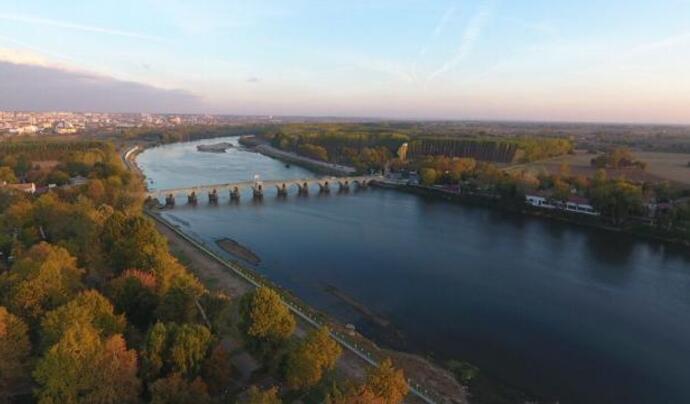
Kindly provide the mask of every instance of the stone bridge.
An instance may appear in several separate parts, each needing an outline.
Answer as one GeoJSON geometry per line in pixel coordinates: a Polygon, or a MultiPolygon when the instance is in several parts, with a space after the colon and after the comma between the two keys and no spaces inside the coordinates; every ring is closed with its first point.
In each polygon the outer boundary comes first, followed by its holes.
{"type": "Polygon", "coordinates": [[[352,187],[366,188],[370,182],[384,179],[380,176],[352,176],[350,177],[329,177],[285,180],[270,180],[264,181],[258,180],[223,184],[203,185],[148,191],[146,196],[160,201],[164,197],[166,206],[174,206],[176,197],[186,196],[188,203],[197,203],[203,194],[208,194],[208,203],[218,203],[220,194],[227,193],[231,201],[239,201],[243,190],[250,189],[254,200],[263,198],[264,192],[275,189],[275,195],[285,197],[293,190],[299,195],[308,195],[310,190],[328,194],[332,189],[341,192],[348,192],[352,187]]]}

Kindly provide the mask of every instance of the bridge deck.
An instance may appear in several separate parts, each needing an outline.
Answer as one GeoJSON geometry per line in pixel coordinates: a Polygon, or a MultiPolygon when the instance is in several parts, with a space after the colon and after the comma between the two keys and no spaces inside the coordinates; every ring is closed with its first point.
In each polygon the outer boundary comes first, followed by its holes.
{"type": "Polygon", "coordinates": [[[330,177],[278,180],[247,181],[221,184],[201,185],[148,191],[146,195],[155,198],[170,194],[174,195],[178,195],[182,194],[187,195],[193,192],[198,194],[215,190],[218,192],[225,191],[230,191],[236,187],[240,190],[244,188],[251,188],[256,184],[261,184],[264,190],[285,184],[286,187],[305,184],[305,182],[310,185],[315,184],[323,184],[327,182],[332,185],[345,182],[354,183],[363,181],[368,183],[373,180],[381,180],[382,176],[353,176],[351,177],[330,177]]]}

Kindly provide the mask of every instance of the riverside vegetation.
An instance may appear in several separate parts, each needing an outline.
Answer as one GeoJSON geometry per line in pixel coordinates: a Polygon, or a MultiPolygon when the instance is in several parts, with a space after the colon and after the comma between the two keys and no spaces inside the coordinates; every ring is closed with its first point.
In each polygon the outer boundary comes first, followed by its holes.
{"type": "Polygon", "coordinates": [[[0,196],[0,401],[33,400],[43,403],[109,402],[200,403],[225,402],[275,403],[307,396],[316,400],[337,403],[401,402],[407,392],[404,374],[387,361],[371,371],[365,383],[342,383],[330,376],[342,350],[331,338],[327,328],[318,329],[299,339],[294,334],[296,321],[274,290],[261,287],[239,299],[208,288],[170,253],[165,239],[142,213],[143,185],[140,178],[126,169],[114,145],[105,142],[44,140],[0,144],[0,174],[6,182],[34,181],[41,191],[33,195],[2,187],[0,196]],[[223,340],[230,335],[240,335],[247,350],[264,364],[263,371],[276,385],[233,389],[236,373],[223,340]]]}

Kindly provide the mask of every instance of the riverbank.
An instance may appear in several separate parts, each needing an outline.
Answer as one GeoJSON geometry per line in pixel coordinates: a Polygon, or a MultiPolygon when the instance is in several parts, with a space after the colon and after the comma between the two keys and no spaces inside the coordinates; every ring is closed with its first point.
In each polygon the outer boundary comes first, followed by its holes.
{"type": "Polygon", "coordinates": [[[649,226],[635,225],[634,224],[624,227],[618,227],[602,222],[600,216],[585,215],[558,210],[547,210],[529,206],[525,203],[519,204],[503,202],[495,196],[478,194],[465,194],[432,187],[417,185],[410,185],[391,182],[379,182],[372,182],[373,186],[410,193],[426,197],[435,198],[457,203],[489,207],[517,214],[561,222],[579,226],[583,226],[611,232],[626,234],[648,240],[686,247],[690,247],[690,240],[670,237],[649,226]]]}
{"type": "Polygon", "coordinates": [[[283,161],[287,163],[299,165],[315,172],[328,175],[345,176],[351,176],[357,172],[356,168],[326,162],[305,157],[300,155],[275,148],[266,143],[259,140],[255,137],[240,137],[240,143],[249,149],[270,157],[283,161]]]}
{"type": "Polygon", "coordinates": [[[202,244],[186,234],[175,225],[169,222],[153,211],[147,210],[147,214],[154,219],[159,230],[176,249],[182,250],[192,266],[201,276],[211,278],[227,289],[231,296],[238,297],[254,288],[262,285],[270,287],[283,296],[284,302],[300,321],[300,329],[297,335],[306,335],[309,328],[327,325],[332,331],[332,337],[344,347],[345,353],[336,368],[346,376],[354,380],[362,380],[367,371],[368,366],[376,366],[383,358],[390,357],[396,365],[403,369],[410,383],[411,392],[405,402],[416,403],[468,403],[466,389],[458,383],[453,374],[434,365],[426,359],[415,355],[382,349],[361,335],[334,321],[325,315],[306,305],[288,291],[272,283],[254,271],[243,267],[237,262],[230,262],[219,256],[202,244]]]}

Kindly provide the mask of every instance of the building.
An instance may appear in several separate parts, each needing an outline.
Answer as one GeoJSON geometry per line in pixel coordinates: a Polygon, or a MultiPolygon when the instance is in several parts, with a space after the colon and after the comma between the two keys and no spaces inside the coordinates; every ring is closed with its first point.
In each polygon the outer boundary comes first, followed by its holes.
{"type": "Polygon", "coordinates": [[[33,194],[36,192],[36,185],[33,183],[25,183],[11,184],[7,184],[5,181],[2,185],[2,188],[11,189],[33,194]]]}
{"type": "Polygon", "coordinates": [[[544,193],[526,194],[526,203],[534,207],[545,209],[556,209],[574,213],[597,216],[601,214],[595,210],[588,199],[577,195],[570,195],[566,201],[555,200],[548,194],[544,193]]]}

